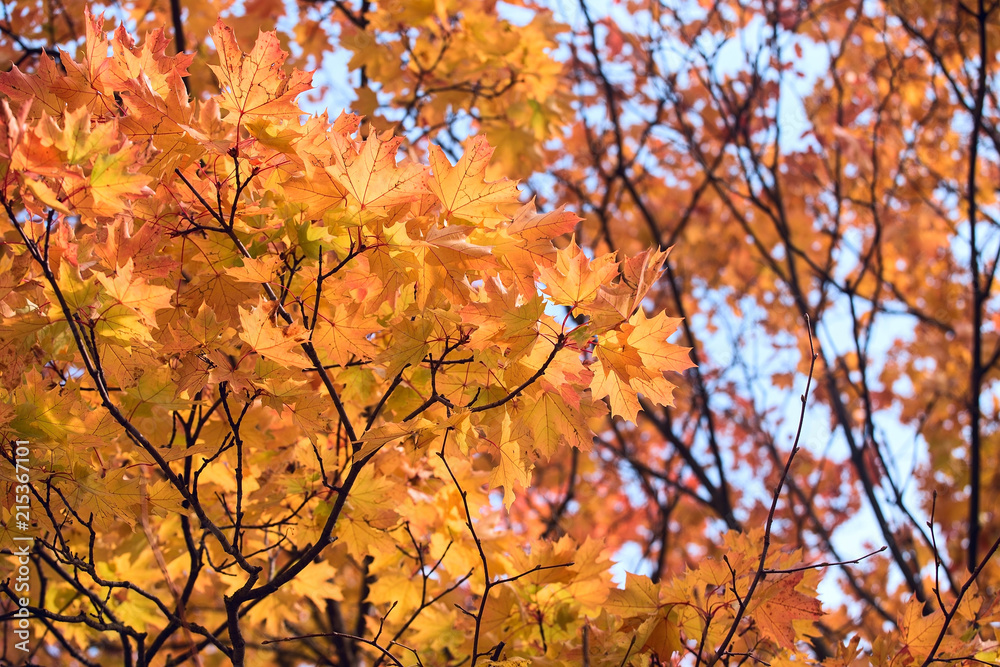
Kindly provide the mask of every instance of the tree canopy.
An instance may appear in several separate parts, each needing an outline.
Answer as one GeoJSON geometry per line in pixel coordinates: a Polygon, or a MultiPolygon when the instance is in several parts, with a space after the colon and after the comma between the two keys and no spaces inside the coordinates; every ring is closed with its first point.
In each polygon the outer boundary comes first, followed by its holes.
{"type": "Polygon", "coordinates": [[[2,659],[14,665],[587,665],[998,665],[1000,322],[995,274],[1000,257],[998,35],[1000,3],[719,1],[493,2],[487,0],[120,3],[102,13],[86,2],[4,6],[0,27],[0,204],[4,208],[0,269],[0,490],[0,618],[8,631],[2,659]],[[346,94],[351,110],[316,111],[346,94]]]}

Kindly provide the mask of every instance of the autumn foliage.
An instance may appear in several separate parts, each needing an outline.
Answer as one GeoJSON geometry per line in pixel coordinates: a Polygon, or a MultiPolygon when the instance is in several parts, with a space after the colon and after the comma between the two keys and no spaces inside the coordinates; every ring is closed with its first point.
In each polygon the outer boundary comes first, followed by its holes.
{"type": "Polygon", "coordinates": [[[527,2],[175,2],[149,7],[126,3],[104,16],[80,2],[23,7],[0,22],[0,204],[4,208],[0,269],[0,491],[0,618],[13,628],[19,596],[8,566],[30,533],[30,654],[6,633],[3,664],[102,665],[568,666],[794,664],[906,666],[999,664],[1000,445],[995,382],[1000,361],[995,272],[1000,105],[993,90],[1000,6],[926,3],[583,3],[570,11],[527,2]],[[354,113],[316,113],[338,90],[323,56],[348,53],[354,113]],[[30,527],[19,522],[15,447],[30,442],[30,527]]]}

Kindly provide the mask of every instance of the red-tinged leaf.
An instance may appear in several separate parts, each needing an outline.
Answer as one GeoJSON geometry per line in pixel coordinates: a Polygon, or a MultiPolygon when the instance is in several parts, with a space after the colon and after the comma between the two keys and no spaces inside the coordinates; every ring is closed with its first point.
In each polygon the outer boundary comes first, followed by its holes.
{"type": "Polygon", "coordinates": [[[494,222],[510,219],[507,210],[514,206],[519,206],[516,183],[506,180],[485,183],[484,178],[493,150],[483,136],[473,139],[457,165],[453,167],[439,147],[432,145],[430,149],[430,162],[433,174],[428,186],[441,202],[447,217],[455,217],[475,223],[494,222]]]}
{"type": "Polygon", "coordinates": [[[780,647],[791,650],[803,633],[803,627],[794,627],[797,622],[819,620],[823,614],[822,607],[818,599],[795,589],[803,580],[804,573],[800,571],[788,574],[770,575],[757,587],[748,610],[749,614],[765,636],[776,642],[780,647]]]}
{"type": "Polygon", "coordinates": [[[520,208],[507,228],[509,234],[532,240],[539,239],[554,239],[573,231],[582,218],[561,206],[549,212],[537,214],[534,199],[520,208]]]}
{"type": "Polygon", "coordinates": [[[220,20],[210,32],[220,57],[220,65],[209,66],[218,78],[222,92],[219,106],[231,112],[227,119],[230,123],[238,123],[248,116],[266,116],[273,119],[288,118],[298,119],[302,112],[295,102],[295,97],[311,88],[311,75],[296,69],[289,75],[282,68],[289,54],[280,48],[276,32],[260,32],[253,50],[248,54],[241,51],[235,37],[234,31],[220,20]]]}
{"type": "Polygon", "coordinates": [[[52,116],[59,116],[66,107],[66,101],[56,93],[59,87],[54,84],[66,79],[55,62],[47,53],[43,52],[40,56],[37,68],[33,73],[27,73],[14,66],[10,71],[0,73],[0,92],[13,101],[34,106],[35,113],[44,112],[52,116]]]}
{"type": "Polygon", "coordinates": [[[411,162],[398,166],[396,160],[398,148],[403,141],[402,137],[380,138],[376,132],[371,132],[358,153],[353,142],[338,134],[332,134],[332,140],[339,150],[334,151],[334,165],[326,169],[357,201],[362,209],[390,207],[418,200],[426,188],[426,168],[411,162]]]}
{"type": "Polygon", "coordinates": [[[137,228],[131,220],[124,218],[119,218],[98,229],[98,239],[102,239],[95,248],[95,254],[102,259],[105,266],[109,269],[125,265],[130,259],[133,263],[133,274],[148,278],[166,278],[177,261],[159,249],[163,238],[164,228],[156,224],[145,224],[137,228]]]}
{"type": "MultiPolygon", "coordinates": [[[[646,250],[625,260],[622,264],[622,282],[627,285],[632,286],[634,290],[634,296],[631,309],[637,309],[663,271],[663,266],[672,248],[664,250],[646,250]]],[[[632,316],[630,311],[626,316],[632,316]]]]}
{"type": "Polygon", "coordinates": [[[517,291],[507,289],[499,280],[486,279],[476,294],[476,300],[465,306],[461,312],[463,321],[476,328],[470,335],[470,343],[474,349],[481,350],[493,346],[522,352],[533,343],[538,334],[536,329],[539,317],[543,314],[543,302],[537,295],[533,298],[526,300],[521,299],[517,291]]]}
{"type": "Polygon", "coordinates": [[[129,81],[140,81],[161,100],[169,100],[175,98],[186,106],[187,96],[177,95],[183,88],[183,77],[188,76],[188,68],[196,56],[192,53],[182,53],[174,55],[167,55],[166,50],[172,47],[174,41],[165,34],[164,29],[158,29],[146,34],[141,47],[136,47],[134,38],[126,31],[124,26],[119,26],[112,41],[113,53],[110,64],[102,78],[111,90],[119,90],[130,87],[129,81]]]}

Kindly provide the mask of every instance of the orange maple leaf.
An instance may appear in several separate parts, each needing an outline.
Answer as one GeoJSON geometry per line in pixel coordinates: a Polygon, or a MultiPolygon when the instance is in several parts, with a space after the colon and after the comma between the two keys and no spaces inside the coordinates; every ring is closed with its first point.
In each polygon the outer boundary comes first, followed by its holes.
{"type": "Polygon", "coordinates": [[[568,247],[558,250],[555,265],[550,267],[545,267],[540,270],[540,279],[545,285],[543,291],[551,297],[555,304],[575,307],[588,304],[594,301],[601,286],[609,283],[618,273],[618,265],[613,254],[609,254],[590,260],[573,238],[568,247]]]}
{"type": "Polygon", "coordinates": [[[694,366],[689,357],[690,349],[667,342],[667,338],[675,332],[680,319],[667,317],[662,312],[649,320],[640,308],[620,329],[599,337],[595,353],[597,360],[591,385],[595,398],[608,397],[613,414],[635,422],[640,408],[638,397],[640,393],[659,405],[672,406],[674,385],[664,377],[664,373],[670,371],[679,373],[694,366]]]}
{"type": "Polygon", "coordinates": [[[276,33],[261,31],[251,53],[247,54],[240,50],[233,30],[220,19],[210,32],[219,54],[221,64],[209,66],[218,78],[222,90],[220,107],[235,114],[234,122],[239,122],[248,116],[267,116],[272,119],[297,118],[303,113],[295,102],[295,97],[311,88],[312,74],[295,69],[290,76],[281,68],[289,54],[280,48],[276,33]]]}
{"type": "Polygon", "coordinates": [[[763,635],[773,640],[782,648],[793,649],[797,638],[802,635],[801,627],[799,633],[794,626],[797,621],[816,621],[824,614],[819,600],[796,590],[803,579],[804,572],[800,571],[782,575],[769,575],[757,589],[750,606],[750,614],[760,629],[763,635]]]}
{"type": "Polygon", "coordinates": [[[448,217],[454,216],[472,222],[509,220],[510,216],[503,209],[515,205],[519,206],[516,183],[505,179],[486,183],[484,176],[494,149],[488,143],[485,137],[480,136],[473,139],[457,165],[453,168],[441,148],[431,145],[429,155],[433,176],[429,182],[430,189],[440,200],[448,217]]]}
{"type": "Polygon", "coordinates": [[[635,348],[644,365],[662,372],[673,371],[680,373],[695,366],[689,355],[691,348],[668,343],[667,339],[676,331],[683,318],[670,318],[662,311],[648,319],[641,308],[629,318],[628,325],[632,329],[627,338],[628,344],[635,348]]]}
{"type": "Polygon", "coordinates": [[[389,207],[417,200],[425,190],[426,168],[412,162],[398,167],[396,161],[397,149],[403,141],[402,137],[380,138],[376,132],[372,132],[358,151],[353,142],[339,134],[332,134],[331,139],[338,148],[334,153],[334,164],[326,169],[360,204],[362,209],[374,207],[389,207]]]}

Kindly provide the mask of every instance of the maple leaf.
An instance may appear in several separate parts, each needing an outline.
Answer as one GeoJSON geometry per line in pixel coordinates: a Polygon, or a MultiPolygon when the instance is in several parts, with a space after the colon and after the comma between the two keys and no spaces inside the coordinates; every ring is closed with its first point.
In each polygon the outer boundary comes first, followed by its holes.
{"type": "Polygon", "coordinates": [[[240,50],[233,30],[220,19],[210,32],[220,58],[220,65],[210,65],[222,88],[220,107],[231,112],[226,121],[240,124],[246,117],[263,116],[274,119],[291,117],[296,119],[303,113],[294,101],[296,97],[311,87],[312,75],[295,69],[290,76],[281,69],[288,56],[280,47],[276,32],[260,32],[251,53],[247,54],[240,50]]]}
{"type": "Polygon", "coordinates": [[[434,322],[427,320],[405,321],[392,328],[392,344],[373,359],[372,363],[384,366],[387,377],[393,377],[403,370],[407,365],[414,365],[420,362],[426,355],[430,348],[428,340],[434,328],[434,322]]]}
{"type": "Polygon", "coordinates": [[[172,40],[161,27],[146,34],[142,47],[137,47],[135,40],[121,24],[115,31],[111,44],[113,51],[110,66],[102,69],[101,77],[107,87],[113,90],[128,88],[136,90],[131,84],[139,81],[159,99],[168,100],[175,98],[186,105],[187,97],[178,95],[183,87],[183,78],[189,75],[188,68],[195,58],[194,53],[182,53],[167,55],[166,51],[171,45],[172,40]]]}
{"type": "Polygon", "coordinates": [[[398,166],[396,162],[397,151],[403,139],[399,137],[380,138],[376,132],[371,132],[358,153],[353,142],[336,133],[332,135],[332,140],[337,149],[334,153],[334,164],[325,169],[357,200],[363,210],[373,207],[382,209],[418,200],[425,190],[426,168],[414,163],[408,163],[398,166]]]}
{"type": "Polygon", "coordinates": [[[444,209],[444,215],[449,218],[454,217],[476,223],[488,222],[493,223],[510,219],[505,209],[518,203],[518,191],[515,183],[507,180],[485,182],[484,176],[493,152],[485,137],[481,136],[472,140],[457,165],[452,166],[441,148],[432,145],[429,151],[432,176],[429,182],[430,189],[440,201],[444,209]]]}
{"type": "MultiPolygon", "coordinates": [[[[510,234],[530,241],[545,240],[551,240],[572,232],[582,218],[561,206],[553,210],[539,214],[536,209],[535,201],[533,199],[517,211],[506,230],[510,234]]],[[[546,243],[543,247],[547,249],[546,255],[555,252],[555,247],[546,243]]]]}
{"type": "Polygon", "coordinates": [[[102,259],[105,266],[112,269],[119,266],[124,266],[130,259],[133,263],[133,272],[146,278],[166,278],[177,262],[159,249],[164,239],[164,228],[156,224],[144,224],[136,227],[135,221],[125,218],[118,218],[99,228],[97,236],[100,242],[95,246],[95,254],[102,259]]]}
{"type": "Polygon", "coordinates": [[[289,390],[289,395],[280,401],[291,415],[294,421],[311,441],[315,442],[319,435],[328,431],[330,422],[329,414],[332,410],[331,402],[328,396],[318,393],[308,393],[304,395],[298,393],[303,383],[289,383],[295,386],[289,390]]]}
{"type": "Polygon", "coordinates": [[[273,325],[270,314],[273,310],[273,305],[260,297],[257,306],[249,309],[238,307],[241,326],[239,337],[246,342],[260,355],[276,362],[296,368],[307,368],[311,363],[297,348],[306,337],[302,329],[294,326],[280,327],[273,325]]]}
{"type": "Polygon", "coordinates": [[[157,311],[171,308],[171,301],[175,294],[175,290],[163,286],[151,285],[143,278],[134,276],[134,263],[130,257],[124,265],[117,267],[114,277],[109,277],[99,271],[94,274],[110,296],[121,304],[135,310],[140,316],[147,327],[156,327],[156,315],[157,311]]]}
{"type": "Polygon", "coordinates": [[[635,422],[640,408],[638,397],[640,393],[659,405],[672,406],[674,385],[664,378],[664,372],[680,372],[694,366],[688,355],[690,349],[667,343],[666,338],[674,333],[680,320],[668,317],[662,312],[650,319],[640,309],[618,330],[599,336],[595,352],[597,358],[591,388],[597,398],[608,397],[614,414],[635,422]]]}
{"type": "Polygon", "coordinates": [[[672,395],[674,386],[663,378],[662,374],[645,368],[637,351],[629,346],[623,341],[621,332],[617,332],[610,338],[600,339],[595,351],[597,361],[594,365],[594,374],[590,386],[595,398],[609,398],[612,414],[636,423],[638,413],[641,408],[638,398],[640,392],[662,405],[673,405],[672,395]]]}
{"type": "Polygon", "coordinates": [[[543,291],[551,297],[554,303],[575,308],[588,305],[595,300],[601,286],[610,282],[618,273],[618,266],[614,256],[609,254],[590,260],[576,242],[575,237],[566,248],[558,250],[555,265],[540,269],[540,279],[545,285],[543,291]]]}
{"type": "Polygon", "coordinates": [[[417,274],[417,307],[425,308],[431,295],[444,295],[455,300],[467,300],[470,271],[484,272],[496,266],[489,247],[469,242],[469,238],[474,229],[459,224],[445,227],[433,227],[428,230],[423,241],[415,242],[413,253],[419,267],[417,274]]]}
{"type": "Polygon", "coordinates": [[[60,129],[53,124],[43,123],[40,129],[47,133],[44,135],[62,154],[66,163],[73,165],[86,163],[94,154],[107,153],[119,142],[117,122],[99,123],[93,128],[91,114],[87,107],[80,107],[74,110],[67,110],[64,116],[64,126],[60,129]]]}
{"type": "Polygon", "coordinates": [[[615,589],[611,591],[605,603],[607,609],[624,617],[634,617],[645,618],[657,612],[661,607],[658,588],[648,577],[627,572],[624,589],[615,589]]]}
{"type": "Polygon", "coordinates": [[[343,540],[352,556],[360,561],[368,556],[374,557],[392,550],[395,543],[387,529],[391,528],[396,524],[398,517],[394,512],[390,512],[388,516],[377,520],[360,518],[347,514],[344,521],[338,523],[338,538],[343,540]]]}
{"type": "Polygon", "coordinates": [[[528,485],[531,465],[525,461],[520,443],[512,437],[512,423],[509,415],[505,413],[502,418],[499,436],[499,442],[493,442],[491,448],[495,461],[495,465],[489,477],[489,483],[491,487],[504,487],[503,504],[508,511],[513,503],[515,496],[515,488],[521,489],[528,485]]]}
{"type": "Polygon", "coordinates": [[[263,283],[271,283],[275,276],[281,263],[280,258],[270,255],[266,255],[258,258],[242,258],[240,266],[228,267],[225,271],[229,277],[240,282],[263,283]]]}
{"type": "MultiPolygon", "coordinates": [[[[82,279],[79,272],[79,268],[71,265],[69,261],[65,260],[60,263],[58,271],[58,282],[59,290],[68,305],[73,312],[92,306],[99,295],[99,288],[94,282],[82,279]]],[[[59,300],[53,287],[48,285],[44,293],[53,301],[59,300]]]]}
{"type": "Polygon", "coordinates": [[[678,326],[683,320],[679,318],[670,318],[662,310],[652,318],[647,318],[643,310],[639,309],[629,320],[630,331],[626,340],[627,344],[635,349],[645,366],[663,372],[675,372],[680,373],[695,366],[690,357],[690,348],[667,343],[667,339],[676,332],[678,326]]]}
{"type": "Polygon", "coordinates": [[[800,571],[784,574],[770,575],[757,587],[747,611],[763,634],[774,641],[781,647],[789,650],[793,649],[796,641],[805,633],[801,626],[795,627],[801,622],[818,620],[823,616],[822,606],[816,598],[798,591],[796,587],[802,583],[804,572],[800,571]]]}
{"type": "Polygon", "coordinates": [[[521,294],[528,295],[536,292],[534,281],[542,267],[550,267],[554,263],[557,251],[551,240],[574,230],[580,219],[577,215],[561,207],[545,213],[537,214],[534,199],[518,210],[504,232],[512,238],[510,243],[499,241],[494,251],[501,262],[511,270],[518,290],[521,294]]]}
{"type": "Polygon", "coordinates": [[[559,452],[561,445],[573,446],[585,451],[591,450],[592,432],[587,420],[603,414],[597,403],[582,402],[568,390],[561,395],[558,389],[542,380],[537,390],[531,394],[527,409],[521,418],[523,424],[531,432],[533,445],[542,457],[551,458],[559,452]]]}
{"type": "MultiPolygon", "coordinates": [[[[672,249],[668,248],[664,250],[646,250],[625,260],[622,265],[622,276],[623,282],[633,287],[634,295],[633,309],[637,307],[647,295],[663,271],[663,266],[672,249]]],[[[630,311],[626,316],[632,316],[630,311]]]]}
{"type": "Polygon", "coordinates": [[[132,342],[137,341],[144,342],[153,340],[149,327],[145,323],[145,318],[129,307],[119,304],[113,304],[101,312],[100,317],[95,327],[95,331],[101,335],[119,342],[127,347],[132,342]]]}
{"type": "Polygon", "coordinates": [[[345,305],[338,302],[333,309],[322,314],[313,333],[312,342],[322,358],[340,366],[345,366],[353,359],[371,359],[377,350],[368,337],[378,329],[378,325],[369,318],[364,317],[358,304],[345,305]]]}
{"type": "Polygon", "coordinates": [[[153,180],[149,176],[137,171],[137,166],[144,162],[145,149],[137,145],[124,145],[114,153],[99,155],[95,158],[88,181],[89,192],[93,199],[92,212],[99,215],[111,215],[121,212],[124,207],[123,200],[152,195],[153,191],[147,186],[153,180]]]}
{"type": "Polygon", "coordinates": [[[662,266],[670,249],[666,251],[645,251],[627,259],[620,264],[620,278],[613,282],[600,285],[593,303],[587,309],[592,328],[598,333],[615,327],[624,321],[628,321],[641,307],[642,302],[661,272],[662,266]]]}
{"type": "Polygon", "coordinates": [[[294,579],[290,584],[290,592],[297,597],[311,600],[317,606],[326,604],[327,600],[339,601],[344,599],[342,589],[335,581],[337,573],[337,567],[327,561],[312,565],[304,576],[294,579]]]}
{"type": "Polygon", "coordinates": [[[510,349],[509,358],[514,359],[519,353],[526,352],[538,336],[537,324],[544,310],[544,305],[537,293],[528,299],[516,290],[506,288],[501,281],[495,278],[488,278],[474,296],[475,300],[462,309],[461,314],[464,321],[475,328],[470,337],[470,344],[476,349],[484,349],[495,346],[510,349]]]}
{"type": "Polygon", "coordinates": [[[61,115],[66,106],[65,100],[56,93],[66,79],[59,67],[49,54],[43,51],[39,59],[37,70],[29,74],[23,71],[16,65],[9,71],[0,73],[0,92],[10,99],[20,102],[32,102],[49,114],[55,116],[61,115]]]}
{"type": "Polygon", "coordinates": [[[362,445],[355,454],[356,458],[361,458],[391,442],[408,438],[427,430],[435,428],[435,423],[421,417],[404,423],[387,423],[369,430],[357,441],[362,445]]]}
{"type": "Polygon", "coordinates": [[[106,529],[122,520],[131,527],[135,527],[142,496],[139,481],[132,471],[125,469],[112,470],[103,475],[97,475],[94,471],[78,467],[74,471],[75,488],[70,497],[75,501],[74,506],[79,507],[81,512],[92,514],[96,524],[106,529]]]}
{"type": "MultiPolygon", "coordinates": [[[[924,604],[913,596],[905,605],[900,618],[900,632],[901,652],[910,657],[915,664],[922,664],[934,649],[939,635],[945,622],[943,613],[938,608],[929,614],[924,615],[924,604]]],[[[968,647],[958,638],[947,634],[937,648],[937,655],[945,655],[968,647]]]]}
{"type": "Polygon", "coordinates": [[[26,199],[25,204],[27,208],[36,214],[44,215],[47,209],[53,209],[61,213],[68,215],[73,213],[63,202],[59,195],[54,191],[42,180],[26,179],[23,184],[31,193],[43,206],[40,208],[32,207],[30,199],[26,199]]]}

